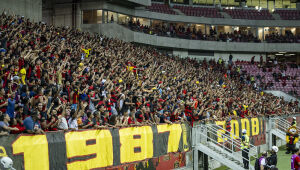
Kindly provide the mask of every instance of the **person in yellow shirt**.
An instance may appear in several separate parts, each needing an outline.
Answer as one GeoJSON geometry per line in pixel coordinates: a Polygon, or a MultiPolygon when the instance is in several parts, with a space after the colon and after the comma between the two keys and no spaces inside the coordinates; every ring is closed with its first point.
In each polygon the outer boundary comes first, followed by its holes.
{"type": "Polygon", "coordinates": [[[92,49],[86,49],[82,48],[82,49],[86,55],[85,56],[87,59],[90,53],[90,50],[92,49]]]}
{"type": "Polygon", "coordinates": [[[244,104],[243,107],[245,112],[247,110],[249,106],[244,104]]]}
{"type": "Polygon", "coordinates": [[[25,80],[26,76],[26,70],[24,66],[20,71],[21,77],[21,81],[24,86],[26,84],[25,80]]]}
{"type": "Polygon", "coordinates": [[[236,116],[237,116],[237,114],[236,110],[233,110],[233,115],[236,116]]]}
{"type": "Polygon", "coordinates": [[[245,129],[243,129],[242,132],[243,135],[241,139],[241,144],[242,154],[244,167],[245,169],[249,169],[249,149],[250,145],[248,144],[250,144],[249,137],[247,134],[247,130],[245,129]]]}

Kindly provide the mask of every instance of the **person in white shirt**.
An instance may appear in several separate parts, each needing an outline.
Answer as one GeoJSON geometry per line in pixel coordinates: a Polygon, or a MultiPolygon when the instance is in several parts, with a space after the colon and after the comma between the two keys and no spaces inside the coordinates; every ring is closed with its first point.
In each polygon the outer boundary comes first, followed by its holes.
{"type": "Polygon", "coordinates": [[[73,108],[70,113],[70,117],[68,121],[69,130],[78,130],[78,126],[77,119],[82,115],[83,111],[79,111],[79,109],[76,110],[76,112],[73,108]]]}
{"type": "Polygon", "coordinates": [[[262,156],[259,163],[260,167],[260,170],[264,170],[265,166],[266,166],[267,162],[266,163],[267,152],[264,151],[262,154],[262,156]]]}
{"type": "Polygon", "coordinates": [[[63,110],[62,114],[58,116],[58,123],[57,127],[61,130],[68,130],[68,124],[66,118],[67,113],[66,112],[66,105],[63,105],[63,110]]]}

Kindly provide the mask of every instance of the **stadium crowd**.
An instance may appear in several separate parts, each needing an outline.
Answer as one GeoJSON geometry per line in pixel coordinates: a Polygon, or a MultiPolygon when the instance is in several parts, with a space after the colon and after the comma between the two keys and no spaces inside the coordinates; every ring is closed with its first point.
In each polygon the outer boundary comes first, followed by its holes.
{"type": "MultiPolygon", "coordinates": [[[[170,24],[169,26],[165,24],[154,24],[151,26],[147,26],[140,24],[139,20],[135,21],[131,20],[128,22],[128,26],[131,30],[141,32],[148,34],[160,36],[174,37],[179,38],[197,40],[217,41],[228,42],[253,42],[258,43],[263,42],[250,31],[233,31],[232,33],[226,32],[219,32],[217,35],[215,28],[210,27],[209,33],[203,33],[199,28],[197,31],[196,27],[175,26],[174,24],[170,24]]],[[[300,35],[295,35],[290,31],[285,31],[285,35],[281,35],[277,33],[267,34],[266,33],[264,42],[271,43],[300,43],[300,35]]]]}
{"type": "Polygon", "coordinates": [[[247,80],[239,67],[235,67],[230,56],[228,67],[222,60],[198,61],[191,59],[185,59],[161,53],[150,47],[137,45],[65,27],[56,27],[47,25],[41,22],[35,23],[23,17],[6,15],[3,13],[0,17],[0,75],[1,79],[0,102],[0,132],[2,136],[11,133],[24,133],[40,134],[47,131],[68,130],[146,125],[164,123],[189,122],[192,126],[195,121],[224,120],[242,117],[248,117],[292,114],[300,110],[294,102],[287,103],[282,99],[269,94],[265,94],[254,87],[252,82],[247,80]]]}

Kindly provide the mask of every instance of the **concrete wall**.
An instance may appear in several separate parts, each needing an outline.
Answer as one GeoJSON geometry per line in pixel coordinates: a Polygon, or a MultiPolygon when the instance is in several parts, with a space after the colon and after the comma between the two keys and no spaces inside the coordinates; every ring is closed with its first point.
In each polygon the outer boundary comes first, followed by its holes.
{"type": "MultiPolygon", "coordinates": [[[[276,52],[280,51],[293,52],[300,52],[300,44],[294,43],[247,43],[225,42],[207,41],[193,40],[189,40],[176,38],[164,37],[146,34],[132,31],[125,27],[114,23],[109,23],[107,24],[101,24],[99,32],[109,37],[117,38],[126,41],[130,42],[134,42],[144,44],[161,47],[180,49],[191,50],[200,50],[220,52],[238,52],[257,53],[276,52]]],[[[81,28],[86,28],[83,24],[81,28]]]]}
{"type": "Polygon", "coordinates": [[[178,56],[182,58],[187,58],[188,57],[192,58],[194,56],[190,56],[188,53],[188,51],[185,51],[173,50],[173,55],[178,56]]]}
{"type": "Polygon", "coordinates": [[[41,21],[42,19],[42,0],[0,0],[0,10],[1,14],[5,9],[6,12],[7,10],[9,14],[13,14],[27,17],[36,22],[41,21]]]}
{"type": "Polygon", "coordinates": [[[229,56],[231,53],[233,57],[233,61],[241,60],[250,61],[251,61],[252,57],[255,56],[254,60],[256,61],[260,61],[260,56],[262,56],[265,62],[266,60],[266,54],[256,53],[250,53],[244,54],[240,53],[238,54],[234,53],[218,52],[213,55],[217,58],[221,58],[225,61],[228,61],[229,60],[229,56]]]}
{"type": "Polygon", "coordinates": [[[73,3],[73,0],[50,0],[52,1],[45,0],[43,6],[43,21],[48,24],[50,25],[59,26],[66,26],[80,28],[80,27],[82,20],[82,12],[80,7],[80,3],[73,3]],[[72,19],[74,15],[75,19],[72,19]]]}
{"type": "Polygon", "coordinates": [[[251,61],[252,57],[255,56],[254,60],[257,61],[261,60],[260,59],[260,56],[263,56],[264,62],[266,59],[266,54],[256,53],[238,53],[220,52],[214,52],[214,54],[212,55],[189,55],[190,58],[195,58],[199,60],[202,60],[207,59],[205,60],[216,59],[222,58],[222,60],[226,62],[230,59],[229,58],[230,53],[233,57],[233,61],[241,60],[246,61],[251,61]]]}
{"type": "Polygon", "coordinates": [[[84,24],[83,26],[82,24],[81,30],[83,31],[87,31],[93,33],[99,33],[99,30],[101,30],[101,24],[84,24]]]}
{"type": "Polygon", "coordinates": [[[129,0],[127,1],[131,2],[142,5],[147,6],[151,6],[151,0],[129,0]]]}
{"type": "Polygon", "coordinates": [[[173,22],[196,23],[201,24],[222,25],[241,26],[264,27],[279,27],[277,26],[286,27],[300,27],[300,21],[298,20],[291,21],[287,20],[251,20],[237,19],[217,18],[213,18],[197,17],[181,15],[172,15],[166,14],[147,11],[143,9],[131,9],[119,6],[112,4],[101,2],[96,2],[90,1],[88,2],[84,1],[84,4],[81,4],[82,9],[88,10],[89,9],[104,9],[121,13],[128,15],[139,17],[149,18],[154,19],[168,21],[173,22]]]}
{"type": "MultiPolygon", "coordinates": [[[[214,25],[221,25],[240,26],[263,27],[300,27],[300,21],[298,20],[291,21],[287,20],[245,20],[241,19],[219,18],[213,18],[197,17],[181,15],[172,15],[166,14],[147,11],[142,8],[130,8],[123,6],[119,6],[115,4],[107,3],[103,1],[89,0],[85,0],[78,4],[78,8],[79,12],[77,12],[76,17],[77,23],[81,23],[81,18],[80,11],[85,10],[99,9],[103,9],[120,13],[132,16],[139,17],[161,20],[172,22],[177,22],[192,23],[214,25]]],[[[70,15],[71,6],[72,2],[71,0],[53,0],[50,2],[56,4],[54,6],[53,13],[45,13],[45,15],[53,15],[53,21],[54,25],[70,25],[70,21],[72,18],[70,15]]],[[[127,0],[132,2],[141,3],[147,3],[151,0],[127,0]]],[[[79,27],[80,27],[80,24],[75,24],[79,27]]]]}
{"type": "Polygon", "coordinates": [[[289,101],[288,102],[292,100],[293,101],[297,101],[299,102],[298,106],[300,107],[300,100],[286,93],[281,91],[271,90],[265,90],[266,93],[270,93],[274,95],[274,96],[283,97],[285,101],[289,101]]]}
{"type": "Polygon", "coordinates": [[[53,16],[53,25],[58,26],[72,26],[72,4],[57,4],[59,5],[55,5],[53,16]]]}

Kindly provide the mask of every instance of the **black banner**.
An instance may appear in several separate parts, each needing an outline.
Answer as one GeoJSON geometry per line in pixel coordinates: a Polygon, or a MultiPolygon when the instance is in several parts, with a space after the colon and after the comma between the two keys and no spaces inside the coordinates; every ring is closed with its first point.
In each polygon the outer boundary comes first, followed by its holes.
{"type": "Polygon", "coordinates": [[[86,130],[67,132],[49,132],[44,135],[28,135],[28,134],[4,136],[0,137],[0,170],[5,169],[14,168],[18,170],[24,169],[29,170],[68,170],[95,169],[106,167],[111,167],[125,164],[133,162],[137,162],[164,155],[169,153],[190,151],[191,145],[191,129],[189,125],[185,124],[163,124],[155,126],[149,126],[129,127],[118,129],[86,130]]]}
{"type": "MultiPolygon", "coordinates": [[[[231,133],[230,134],[235,136],[236,138],[240,138],[242,135],[242,131],[244,128],[247,132],[247,134],[250,138],[252,140],[251,143],[257,146],[263,144],[265,144],[265,138],[266,130],[265,132],[266,126],[266,122],[264,117],[254,117],[252,118],[244,118],[233,120],[230,121],[231,131],[231,133]]],[[[226,121],[217,121],[213,122],[217,125],[218,125],[224,129],[226,128],[226,121]]],[[[218,138],[218,142],[223,142],[222,137],[221,139],[221,134],[224,133],[226,133],[221,130],[219,132],[218,138]]]]}

